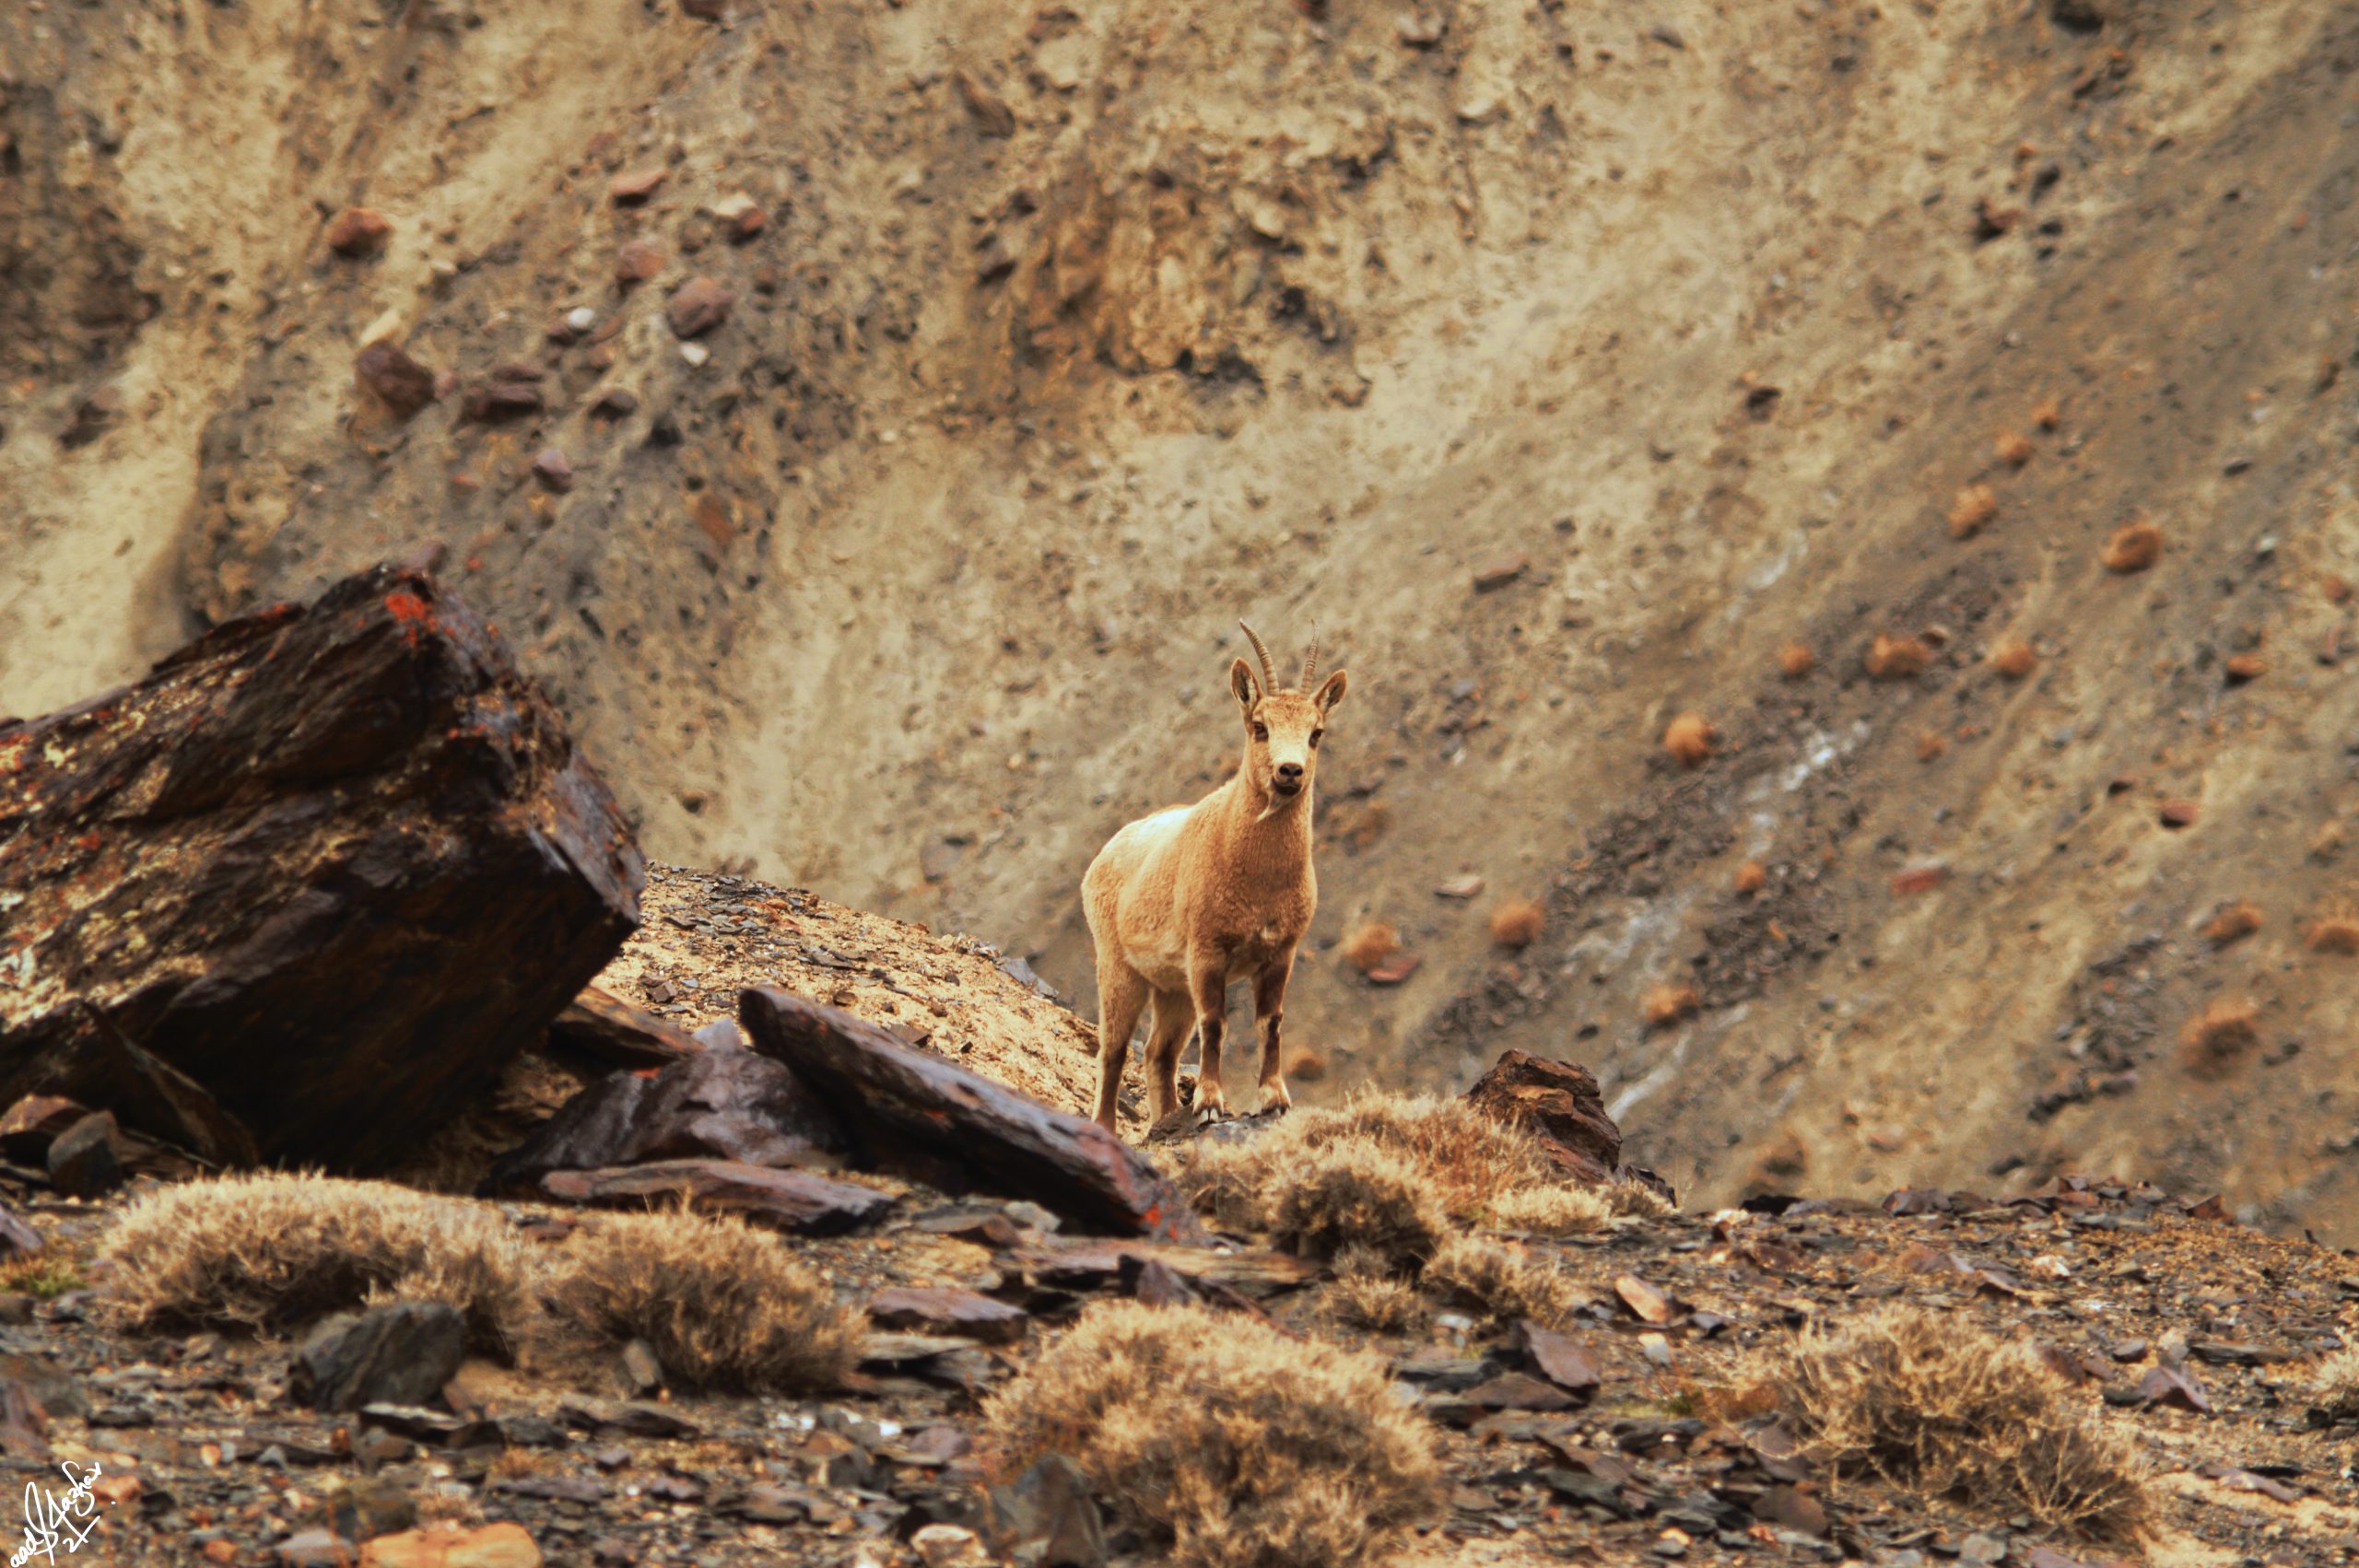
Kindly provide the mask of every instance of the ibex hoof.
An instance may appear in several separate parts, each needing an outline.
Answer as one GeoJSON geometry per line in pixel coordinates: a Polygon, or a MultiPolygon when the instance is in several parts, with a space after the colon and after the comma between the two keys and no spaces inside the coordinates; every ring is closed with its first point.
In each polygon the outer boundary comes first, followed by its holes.
{"type": "Polygon", "coordinates": [[[1291,1098],[1284,1090],[1278,1090],[1265,1093],[1260,1113],[1266,1116],[1283,1115],[1291,1110],[1291,1098]]]}

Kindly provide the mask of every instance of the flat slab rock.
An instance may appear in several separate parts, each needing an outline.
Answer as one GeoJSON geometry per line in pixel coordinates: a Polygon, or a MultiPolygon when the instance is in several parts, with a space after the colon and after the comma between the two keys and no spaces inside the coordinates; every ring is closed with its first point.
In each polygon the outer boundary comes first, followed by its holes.
{"type": "Polygon", "coordinates": [[[955,1335],[992,1343],[1011,1343],[1022,1340],[1030,1316],[1022,1309],[977,1293],[951,1287],[894,1287],[876,1292],[866,1304],[871,1319],[883,1328],[931,1335],[955,1335]]]}
{"type": "Polygon", "coordinates": [[[689,1198],[699,1210],[724,1209],[772,1228],[805,1235],[839,1235],[874,1223],[893,1208],[895,1199],[874,1188],[797,1170],[770,1168],[733,1161],[688,1159],[596,1170],[550,1172],[540,1178],[536,1194],[551,1201],[617,1208],[656,1207],[677,1198],[689,1198]]]}
{"type": "Polygon", "coordinates": [[[8,903],[10,984],[0,985],[0,1104],[31,1094],[64,1094],[227,1164],[260,1157],[361,1171],[393,1161],[473,1101],[604,965],[636,924],[643,866],[616,801],[486,624],[421,569],[386,565],[339,581],[310,606],[281,605],[221,625],[128,686],[42,719],[0,723],[0,900],[8,903]]]}
{"type": "Polygon", "coordinates": [[[1144,1156],[1092,1120],[1057,1110],[943,1059],[913,1048],[858,1018],[776,988],[755,988],[741,994],[739,1018],[756,1050],[792,1067],[847,1129],[858,1158],[954,1191],[980,1189],[1029,1199],[1085,1227],[1180,1242],[1202,1242],[1206,1235],[1189,1205],[1144,1156]]]}

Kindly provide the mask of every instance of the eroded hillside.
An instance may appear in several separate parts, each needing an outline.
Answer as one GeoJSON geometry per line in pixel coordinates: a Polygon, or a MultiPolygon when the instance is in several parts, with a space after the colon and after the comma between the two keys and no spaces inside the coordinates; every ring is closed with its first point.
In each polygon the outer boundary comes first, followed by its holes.
{"type": "Polygon", "coordinates": [[[2313,4],[1659,6],[831,6],[428,4],[254,4],[0,14],[0,469],[10,570],[0,580],[0,710],[41,711],[124,678],[197,625],[425,543],[548,684],[664,857],[755,860],[766,876],[988,937],[1086,997],[1078,873],[1121,821],[1213,783],[1237,734],[1221,683],[1238,614],[1353,671],[1322,781],[1324,906],[1287,1014],[1340,1082],[1461,1082],[1506,1044],[1590,1061],[1641,1156],[1708,1201],[1757,1180],[1828,1191],[2034,1180],[2067,1164],[2202,1188],[2347,1243],[2359,1105],[2347,1011],[2359,963],[2316,926],[2349,896],[2355,705],[2347,661],[2359,406],[2359,18],[2313,4]],[[1395,923],[1424,964],[1398,987],[1370,988],[1330,950],[1361,919],[1395,923]],[[1542,896],[1549,926],[1520,955],[1494,950],[1483,917],[1510,895],[1542,896]],[[1717,726],[1716,755],[1686,772],[1658,742],[1682,710],[1717,726]],[[2247,1025],[2191,1056],[2181,1031],[2216,999],[2252,1004],[2247,1025]],[[355,205],[390,220],[377,252],[336,254],[329,222],[355,205]],[[2150,568],[2107,570],[2107,540],[2142,517],[2162,530],[2150,568]],[[1862,659],[1876,634],[1920,641],[1922,672],[1877,681],[1862,659]],[[1649,1028],[1645,995],[1685,984],[1697,1010],[1649,1028]],[[2261,924],[2222,946],[2205,923],[2247,898],[2261,924]],[[1992,514],[1963,539],[1948,518],[1975,485],[1992,514]],[[2016,678],[1989,661],[2012,638],[2033,656],[2016,678]]]}

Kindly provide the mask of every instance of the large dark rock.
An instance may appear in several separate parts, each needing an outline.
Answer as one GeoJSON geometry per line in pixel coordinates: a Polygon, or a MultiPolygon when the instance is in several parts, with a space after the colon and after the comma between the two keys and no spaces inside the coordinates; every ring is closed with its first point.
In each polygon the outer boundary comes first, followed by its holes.
{"type": "Polygon", "coordinates": [[[1547,1158],[1564,1176],[1597,1184],[1613,1179],[1619,1165],[1622,1142],[1620,1131],[1605,1110],[1596,1079],[1584,1068],[1570,1062],[1537,1057],[1520,1050],[1509,1050],[1467,1092],[1467,1100],[1499,1121],[1521,1127],[1537,1138],[1547,1158]]]}
{"type": "Polygon", "coordinates": [[[846,1135],[825,1106],[788,1066],[745,1050],[699,1050],[649,1077],[617,1071],[573,1096],[524,1142],[496,1164],[483,1186],[487,1194],[525,1194],[552,1171],[600,1170],[648,1162],[708,1158],[763,1166],[828,1164],[848,1146],[846,1135]]]}
{"type": "Polygon", "coordinates": [[[1189,1205],[1144,1156],[1094,1121],[1055,1109],[944,1059],[904,1045],[881,1029],[844,1012],[773,987],[744,991],[738,1015],[757,1051],[790,1065],[842,1122],[861,1160],[956,1191],[981,1189],[1027,1198],[1088,1228],[1186,1242],[1203,1242],[1206,1236],[1189,1205]]]}
{"type": "Polygon", "coordinates": [[[327,1319],[312,1330],[299,1346],[289,1380],[289,1394],[301,1402],[326,1410],[355,1410],[374,1403],[418,1407],[435,1397],[458,1371],[464,1353],[465,1324],[457,1309],[441,1303],[399,1302],[327,1319]]]}
{"type": "Polygon", "coordinates": [[[262,1156],[361,1170],[392,1161],[471,1101],[599,970],[634,927],[643,867],[613,798],[486,626],[420,569],[383,566],[338,582],[310,608],[284,605],[222,625],[128,686],[46,719],[0,724],[0,893],[9,894],[10,984],[0,985],[0,1104],[34,1093],[68,1095],[226,1164],[262,1156]]]}
{"type": "Polygon", "coordinates": [[[117,1124],[111,1114],[102,1111],[87,1114],[57,1136],[46,1152],[46,1164],[52,1188],[65,1196],[88,1199],[100,1196],[123,1185],[123,1175],[117,1124]]]}
{"type": "Polygon", "coordinates": [[[552,1201],[608,1207],[646,1208],[685,1199],[699,1210],[727,1210],[758,1223],[797,1235],[836,1235],[877,1221],[895,1205],[893,1197],[875,1188],[831,1179],[804,1171],[775,1169],[724,1160],[686,1159],[605,1169],[553,1171],[542,1176],[533,1195],[552,1201]]]}

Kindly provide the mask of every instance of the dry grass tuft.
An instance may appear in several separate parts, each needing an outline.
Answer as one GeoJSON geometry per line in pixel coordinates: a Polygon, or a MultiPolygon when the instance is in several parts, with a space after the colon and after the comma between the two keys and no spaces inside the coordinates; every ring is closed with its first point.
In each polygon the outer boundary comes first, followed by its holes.
{"type": "Polygon", "coordinates": [[[1425,1183],[1420,1166],[1412,1159],[1363,1134],[1335,1140],[1312,1150],[1299,1149],[1282,1162],[1265,1186],[1266,1228],[1279,1246],[1305,1256],[1328,1258],[1348,1247],[1367,1248],[1396,1263],[1414,1263],[1433,1255],[1450,1220],[1425,1183]]]}
{"type": "Polygon", "coordinates": [[[2240,900],[2221,907],[2203,928],[2202,934],[2216,948],[2225,947],[2258,930],[2263,923],[2264,916],[2259,907],[2249,900],[2240,900]]]}
{"type": "Polygon", "coordinates": [[[1781,674],[1788,679],[1799,679],[1810,673],[1816,664],[1816,654],[1807,644],[1798,641],[1790,641],[1781,647],[1778,655],[1778,662],[1781,674]]]}
{"type": "Polygon", "coordinates": [[[1989,486],[1978,484],[1961,488],[1954,497],[1947,514],[1948,530],[1953,537],[1960,539],[1969,538],[1979,532],[1996,514],[1998,508],[1997,497],[1989,486]]]}
{"type": "Polygon", "coordinates": [[[1870,677],[1880,680],[1902,680],[1913,678],[1922,673],[1930,665],[1932,651],[1922,639],[1912,636],[1896,637],[1878,632],[1862,661],[1870,677]]]}
{"type": "Polygon", "coordinates": [[[1691,768],[1698,766],[1713,754],[1717,741],[1717,732],[1708,720],[1699,714],[1691,711],[1680,714],[1668,724],[1662,739],[1664,748],[1681,766],[1691,768]]]}
{"type": "Polygon", "coordinates": [[[1616,1212],[1606,1197],[1585,1186],[1566,1186],[1512,1188],[1496,1196],[1491,1202],[1488,1217],[1492,1225],[1503,1230],[1539,1235],[1560,1235],[1588,1233],[1604,1226],[1616,1212]]]}
{"type": "Polygon", "coordinates": [[[2259,1044],[2257,1008],[2248,1000],[2224,997],[2215,999],[2186,1024],[2182,1036],[2190,1066],[2199,1071],[2215,1071],[2225,1067],[2259,1044]]]}
{"type": "Polygon", "coordinates": [[[568,1362],[600,1346],[644,1339],[669,1377],[684,1385],[755,1392],[810,1393],[835,1387],[854,1364],[866,1327],[862,1314],[838,1304],[825,1281],[796,1259],[787,1243],[733,1216],[706,1216],[676,1211],[610,1215],[568,1240],[551,1266],[546,1292],[551,1330],[544,1350],[568,1362]]]}
{"type": "Polygon", "coordinates": [[[1331,1316],[1348,1327],[1377,1333],[1402,1333],[1423,1327],[1428,1314],[1427,1305],[1415,1287],[1399,1275],[1382,1255],[1369,1248],[1354,1247],[1338,1254],[1332,1263],[1335,1278],[1328,1291],[1325,1305],[1331,1316]]]}
{"type": "Polygon", "coordinates": [[[1349,931],[1341,944],[1340,950],[1344,959],[1364,974],[1373,970],[1385,960],[1400,951],[1402,944],[1397,929],[1385,922],[1363,921],[1349,931]]]}
{"type": "Polygon", "coordinates": [[[100,1244],[98,1256],[107,1263],[109,1314],[126,1325],[224,1326],[278,1331],[382,1297],[445,1302],[461,1311],[475,1346],[506,1354],[533,1320],[531,1255],[497,1209],[488,1204],[424,1194],[384,1183],[270,1172],[179,1184],[140,1198],[128,1207],[100,1244]]]}
{"type": "Polygon", "coordinates": [[[2037,655],[2029,643],[2019,638],[2010,638],[2002,639],[1993,647],[1989,661],[2001,675],[2011,680],[2022,680],[2035,672],[2038,662],[2037,655]]]}
{"type": "Polygon", "coordinates": [[[2161,553],[2164,536],[2160,528],[2151,521],[2142,519],[2124,525],[2114,532],[2101,552],[2101,562],[2107,570],[2125,575],[2142,571],[2154,565],[2161,553]]]}
{"type": "Polygon", "coordinates": [[[1664,982],[1650,987],[1642,999],[1642,1011],[1649,1027],[1668,1028],[1694,1014],[1700,1007],[1700,995],[1693,985],[1664,982]]]}
{"type": "Polygon", "coordinates": [[[1182,1568],[1337,1568],[1384,1562],[1407,1545],[1412,1526],[1441,1512],[1446,1494],[1434,1429],[1396,1399],[1385,1363],[1333,1345],[1291,1339],[1265,1325],[1194,1307],[1158,1309],[1126,1302],[1090,1306],[1075,1327],[985,1408],[997,1469],[1013,1476],[1047,1453],[1069,1454],[1126,1519],[1171,1542],[1169,1560],[1182,1568]]]}
{"type": "Polygon", "coordinates": [[[1993,439],[1993,451],[1998,460],[2011,467],[2019,469],[2028,463],[2035,452],[2033,442],[2020,432],[2008,430],[2000,432],[1993,439]]]}
{"type": "Polygon", "coordinates": [[[2317,953],[2341,955],[2359,954],[2359,915],[2347,908],[2338,908],[2322,914],[2311,922],[2306,934],[2306,943],[2310,950],[2317,953]]]}
{"type": "Polygon", "coordinates": [[[1505,947],[1521,949],[1536,940],[1544,929],[1546,919],[1544,907],[1536,901],[1526,898],[1514,898],[1503,902],[1494,909],[1489,918],[1489,931],[1494,942],[1505,947]]]}
{"type": "Polygon", "coordinates": [[[1575,1281],[1558,1270],[1530,1261],[1520,1250],[1483,1237],[1461,1235],[1449,1239],[1426,1266],[1422,1277],[1423,1283],[1447,1299],[1475,1309],[1499,1324],[1527,1318],[1544,1327],[1557,1327],[1567,1321],[1585,1301],[1575,1281]]]}
{"type": "Polygon", "coordinates": [[[2314,1370],[2310,1385],[2311,1396],[2317,1406],[2336,1421],[2359,1421],[2359,1348],[2347,1347],[2324,1358],[2314,1370]]]}
{"type": "Polygon", "coordinates": [[[2145,1521],[2151,1506],[2143,1467],[2134,1445],[2091,1416],[2028,1344],[2004,1342],[1947,1316],[1896,1306],[1839,1329],[1812,1331],[1776,1360],[1768,1380],[1786,1422],[1817,1458],[1845,1472],[1872,1474],[1937,1495],[1958,1495],[1991,1510],[2025,1513],[2048,1526],[2115,1538],[2129,1536],[2145,1521]]]}

